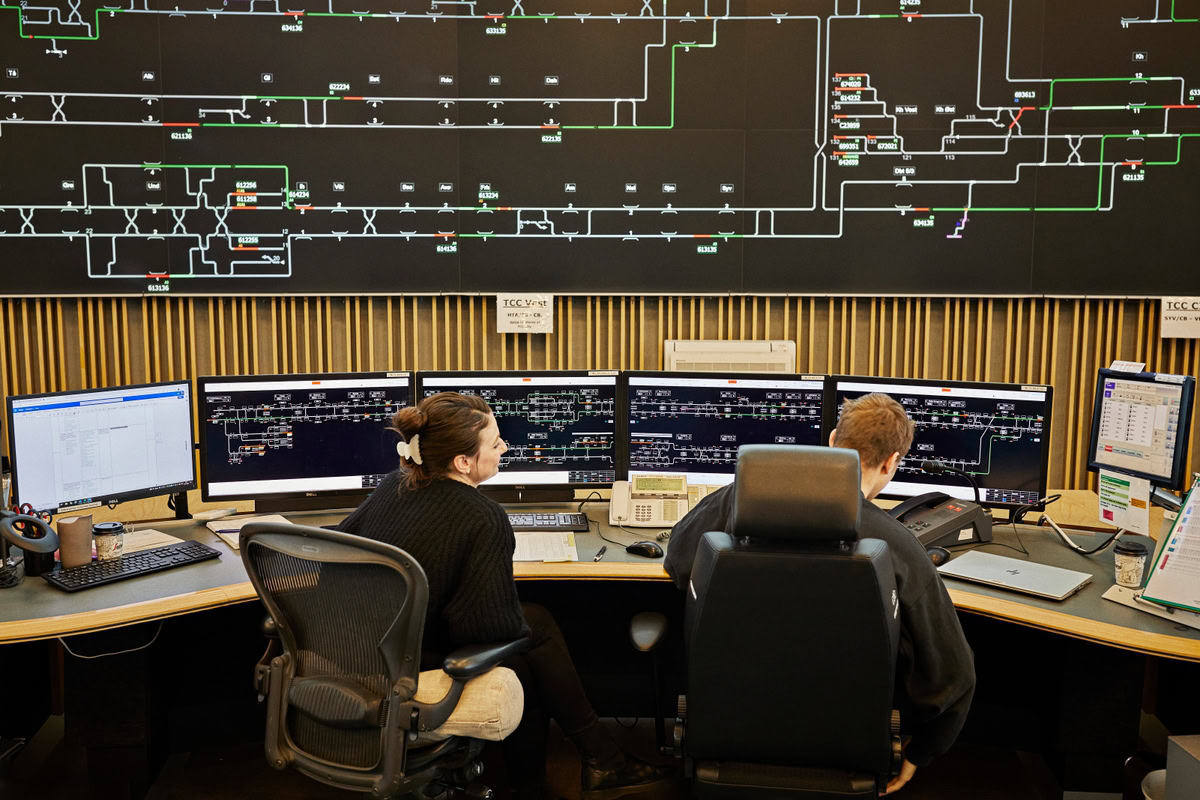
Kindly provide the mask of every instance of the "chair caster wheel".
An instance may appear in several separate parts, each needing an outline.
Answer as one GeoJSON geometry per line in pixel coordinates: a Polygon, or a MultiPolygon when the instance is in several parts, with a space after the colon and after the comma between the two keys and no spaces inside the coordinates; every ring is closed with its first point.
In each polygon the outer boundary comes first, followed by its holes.
{"type": "Polygon", "coordinates": [[[491,800],[495,794],[492,789],[481,784],[474,783],[467,786],[464,792],[465,796],[471,800],[491,800]]]}

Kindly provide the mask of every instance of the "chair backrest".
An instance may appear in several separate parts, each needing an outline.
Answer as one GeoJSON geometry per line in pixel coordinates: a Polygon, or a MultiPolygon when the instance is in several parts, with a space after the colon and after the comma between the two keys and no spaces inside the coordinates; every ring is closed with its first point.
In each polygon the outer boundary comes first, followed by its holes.
{"type": "Polygon", "coordinates": [[[281,740],[269,743],[299,754],[302,760],[313,759],[354,771],[370,770],[382,764],[394,726],[384,726],[388,705],[409,700],[416,691],[422,636],[429,588],[422,567],[404,551],[385,543],[325,529],[277,523],[255,523],[242,528],[240,551],[250,579],[278,628],[286,663],[278,729],[281,740]]]}
{"type": "Polygon", "coordinates": [[[841,448],[763,445],[741,447],[737,468],[732,533],[707,532],[698,548],[686,597],[687,679],[686,751],[692,759],[843,770],[887,776],[892,756],[890,725],[899,625],[895,578],[887,545],[879,540],[858,540],[860,473],[857,451],[841,448]]]}

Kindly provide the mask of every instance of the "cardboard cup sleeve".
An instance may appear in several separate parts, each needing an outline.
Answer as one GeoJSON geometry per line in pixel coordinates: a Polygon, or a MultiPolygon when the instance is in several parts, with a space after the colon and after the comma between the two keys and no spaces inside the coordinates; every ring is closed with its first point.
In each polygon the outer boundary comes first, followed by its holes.
{"type": "Polygon", "coordinates": [[[60,518],[58,524],[58,533],[60,540],[60,559],[64,568],[66,569],[90,563],[92,559],[92,539],[93,517],[89,515],[60,518]]]}

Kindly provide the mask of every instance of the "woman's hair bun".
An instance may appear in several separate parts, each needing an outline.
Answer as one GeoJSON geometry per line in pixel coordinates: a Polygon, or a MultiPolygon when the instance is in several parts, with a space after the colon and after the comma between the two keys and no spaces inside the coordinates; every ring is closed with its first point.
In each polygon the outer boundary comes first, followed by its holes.
{"type": "Polygon", "coordinates": [[[413,435],[419,433],[428,420],[425,412],[417,407],[411,406],[402,409],[396,413],[393,419],[393,425],[407,441],[411,439],[413,435]]]}

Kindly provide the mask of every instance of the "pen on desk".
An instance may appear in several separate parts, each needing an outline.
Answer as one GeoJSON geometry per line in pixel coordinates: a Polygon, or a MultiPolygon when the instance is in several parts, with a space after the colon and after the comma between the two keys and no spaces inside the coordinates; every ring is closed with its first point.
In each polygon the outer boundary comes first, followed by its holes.
{"type": "Polygon", "coordinates": [[[600,561],[606,552],[608,546],[602,546],[593,559],[594,563],[600,561]]]}
{"type": "Polygon", "coordinates": [[[218,533],[240,533],[240,528],[233,529],[219,529],[214,532],[218,533]]]}

